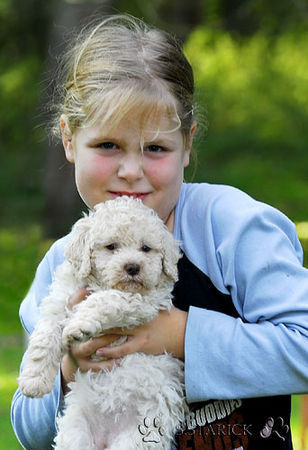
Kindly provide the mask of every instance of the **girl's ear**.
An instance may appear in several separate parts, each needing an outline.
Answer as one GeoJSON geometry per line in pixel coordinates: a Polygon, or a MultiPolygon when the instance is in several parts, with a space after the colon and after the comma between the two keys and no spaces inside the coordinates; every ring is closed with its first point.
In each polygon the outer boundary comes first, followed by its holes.
{"type": "Polygon", "coordinates": [[[196,122],[194,122],[191,127],[190,132],[190,141],[192,145],[193,138],[197,129],[197,125],[196,122]]]}
{"type": "Polygon", "coordinates": [[[66,157],[66,158],[69,162],[74,163],[74,154],[72,146],[72,136],[68,123],[67,116],[63,114],[61,116],[60,122],[62,137],[62,141],[66,157]]]}
{"type": "Polygon", "coordinates": [[[197,124],[195,123],[193,123],[193,125],[191,127],[188,141],[186,151],[185,149],[184,162],[184,167],[186,167],[188,166],[190,161],[190,157],[193,140],[193,138],[197,128],[197,124]]]}

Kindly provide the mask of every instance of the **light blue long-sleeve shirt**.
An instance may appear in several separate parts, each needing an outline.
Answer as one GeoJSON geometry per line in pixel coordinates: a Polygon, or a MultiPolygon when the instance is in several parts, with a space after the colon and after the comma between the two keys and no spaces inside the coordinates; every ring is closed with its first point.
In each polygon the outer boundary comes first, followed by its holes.
{"type": "MultiPolygon", "coordinates": [[[[276,209],[255,200],[234,187],[204,184],[184,184],[176,207],[174,233],[189,260],[206,275],[220,292],[230,295],[240,318],[234,318],[213,310],[190,307],[185,338],[185,378],[187,398],[191,403],[211,399],[227,399],[260,397],[296,393],[306,393],[308,389],[308,270],[302,267],[302,252],[294,224],[276,209]]],[[[13,398],[11,415],[14,430],[21,444],[27,449],[49,449],[55,432],[55,417],[63,402],[59,374],[53,392],[40,399],[30,399],[23,396],[18,389],[13,398]]],[[[55,243],[48,252],[39,266],[33,284],[20,309],[21,320],[26,332],[31,333],[38,319],[40,301],[46,296],[55,268],[64,260],[63,251],[68,235],[55,243]]]]}

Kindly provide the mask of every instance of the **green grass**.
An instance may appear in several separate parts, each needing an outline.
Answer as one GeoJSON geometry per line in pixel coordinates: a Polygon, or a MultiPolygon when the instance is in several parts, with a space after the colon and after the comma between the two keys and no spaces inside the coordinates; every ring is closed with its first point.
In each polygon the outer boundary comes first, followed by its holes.
{"type": "Polygon", "coordinates": [[[19,365],[23,352],[22,334],[18,334],[9,336],[1,336],[0,339],[0,434],[1,438],[0,443],[0,450],[16,450],[21,448],[12,430],[9,411],[10,411],[10,405],[12,397],[16,389],[16,380],[19,365]]]}
{"type": "MultiPolygon", "coordinates": [[[[2,257],[0,261],[0,370],[0,450],[16,450],[21,448],[18,443],[11,428],[10,417],[10,407],[11,399],[16,388],[16,379],[20,362],[23,352],[23,336],[18,316],[18,311],[20,302],[29,287],[34,275],[37,264],[51,243],[43,239],[39,228],[34,226],[26,229],[0,229],[0,253],[2,257]]],[[[293,396],[292,428],[293,432],[294,450],[301,450],[299,445],[300,427],[300,396],[293,396]]],[[[302,223],[297,226],[306,251],[308,257],[308,223],[302,223]]]]}

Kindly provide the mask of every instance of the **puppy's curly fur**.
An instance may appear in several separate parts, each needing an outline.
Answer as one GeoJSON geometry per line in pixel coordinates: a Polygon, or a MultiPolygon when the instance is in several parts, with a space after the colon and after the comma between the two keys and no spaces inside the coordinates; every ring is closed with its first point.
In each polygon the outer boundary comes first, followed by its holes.
{"type": "MultiPolygon", "coordinates": [[[[41,317],[30,339],[26,362],[18,381],[23,394],[32,397],[41,397],[52,390],[62,355],[74,341],[81,342],[102,334],[109,329],[117,327],[129,328],[139,326],[152,320],[160,310],[170,310],[172,303],[171,291],[177,278],[177,263],[180,255],[177,243],[154,211],[143,205],[141,201],[126,196],[97,205],[93,212],[81,219],[74,225],[71,238],[65,250],[66,260],[56,271],[49,295],[41,303],[41,317]],[[67,307],[67,300],[78,287],[89,285],[92,292],[84,301],[73,307],[71,312],[67,307]]],[[[66,397],[64,414],[57,419],[58,433],[55,439],[55,448],[62,450],[107,449],[111,450],[148,449],[154,448],[169,449],[176,432],[181,428],[187,408],[184,395],[183,363],[168,353],[156,356],[137,353],[122,357],[120,364],[111,370],[82,373],[77,371],[75,381],[69,384],[70,390],[66,397]],[[151,439],[143,422],[157,423],[156,439],[151,439]]]]}

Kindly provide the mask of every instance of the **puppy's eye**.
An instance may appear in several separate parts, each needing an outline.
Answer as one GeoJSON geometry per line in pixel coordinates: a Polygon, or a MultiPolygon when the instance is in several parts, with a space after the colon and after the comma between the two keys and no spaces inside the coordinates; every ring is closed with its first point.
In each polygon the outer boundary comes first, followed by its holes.
{"type": "Polygon", "coordinates": [[[113,251],[117,249],[117,245],[116,243],[112,243],[108,245],[105,247],[105,248],[111,251],[113,251]]]}
{"type": "Polygon", "coordinates": [[[146,245],[143,245],[141,248],[142,251],[146,253],[151,251],[151,248],[146,245]]]}

